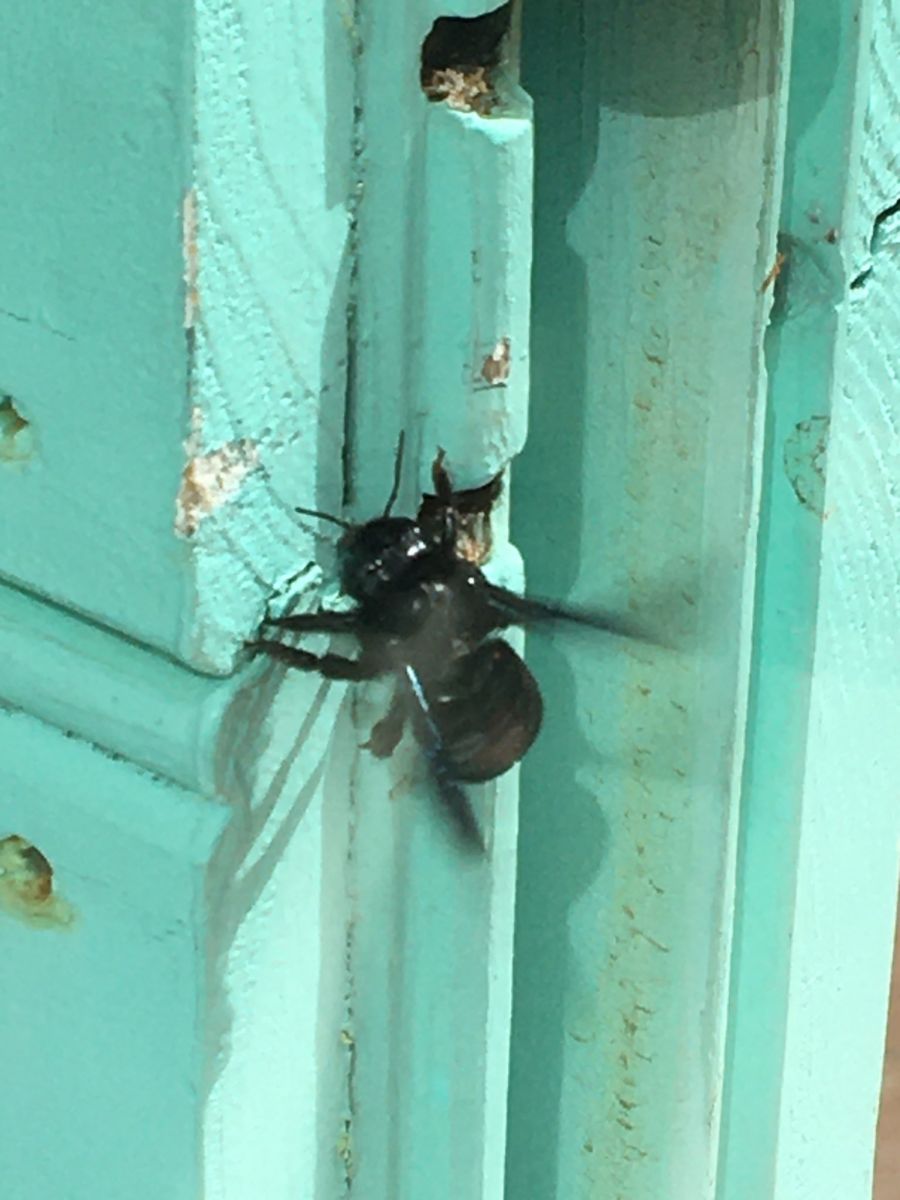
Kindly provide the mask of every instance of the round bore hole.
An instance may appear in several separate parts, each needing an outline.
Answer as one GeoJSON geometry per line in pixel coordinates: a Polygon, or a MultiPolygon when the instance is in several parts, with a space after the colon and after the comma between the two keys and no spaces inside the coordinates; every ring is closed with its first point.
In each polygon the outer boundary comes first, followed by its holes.
{"type": "Polygon", "coordinates": [[[70,905],[55,893],[53,867],[48,859],[36,846],[20,835],[12,834],[0,839],[0,906],[9,914],[31,925],[47,927],[70,925],[73,919],[73,911],[70,905]]]}
{"type": "Polygon", "coordinates": [[[488,115],[497,103],[493,75],[503,59],[504,40],[509,32],[512,13],[512,2],[474,18],[442,17],[436,19],[422,45],[420,78],[422,89],[429,100],[445,103],[458,110],[488,115]]]}
{"type": "Polygon", "coordinates": [[[17,409],[10,395],[0,393],[0,462],[14,462],[23,461],[30,457],[33,449],[33,435],[29,423],[17,409]]]}

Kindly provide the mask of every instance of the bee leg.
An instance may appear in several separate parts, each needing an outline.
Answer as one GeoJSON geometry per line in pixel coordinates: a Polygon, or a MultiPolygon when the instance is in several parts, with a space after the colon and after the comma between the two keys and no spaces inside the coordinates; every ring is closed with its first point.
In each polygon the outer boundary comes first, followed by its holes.
{"type": "Polygon", "coordinates": [[[399,693],[395,693],[387,714],[373,726],[369,739],[361,747],[369,749],[376,758],[387,758],[392,754],[401,740],[406,718],[405,706],[399,693]]]}
{"type": "Polygon", "coordinates": [[[319,655],[274,641],[262,639],[249,644],[248,648],[251,653],[264,653],[292,668],[317,672],[327,679],[358,681],[372,679],[381,673],[381,669],[370,660],[360,659],[356,660],[329,653],[319,655]]]}
{"type": "Polygon", "coordinates": [[[443,448],[439,448],[432,466],[432,480],[436,495],[443,504],[452,506],[454,498],[452,483],[450,476],[444,465],[445,455],[443,448]]]}
{"type": "Polygon", "coordinates": [[[273,618],[267,617],[263,624],[295,632],[354,633],[357,626],[357,614],[353,612],[333,612],[323,611],[292,614],[273,618]]]}

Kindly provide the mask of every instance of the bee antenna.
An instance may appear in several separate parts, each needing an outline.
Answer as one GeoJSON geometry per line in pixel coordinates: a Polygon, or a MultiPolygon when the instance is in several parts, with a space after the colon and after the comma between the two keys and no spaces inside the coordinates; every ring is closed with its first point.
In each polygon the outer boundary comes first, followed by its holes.
{"type": "Polygon", "coordinates": [[[300,514],[310,516],[336,524],[345,529],[351,529],[352,523],[342,518],[322,511],[310,509],[302,507],[297,507],[293,510],[300,514]]]}
{"type": "Polygon", "coordinates": [[[393,483],[391,491],[383,513],[384,517],[388,517],[399,493],[405,440],[405,432],[401,431],[398,440],[395,458],[393,483]]]}

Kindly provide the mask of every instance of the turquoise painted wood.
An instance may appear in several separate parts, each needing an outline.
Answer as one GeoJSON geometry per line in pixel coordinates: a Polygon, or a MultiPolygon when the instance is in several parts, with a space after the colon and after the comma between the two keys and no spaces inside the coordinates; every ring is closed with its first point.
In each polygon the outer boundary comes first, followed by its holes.
{"type": "Polygon", "coordinates": [[[68,4],[63,20],[58,6],[8,4],[0,15],[0,69],[4,120],[0,153],[5,164],[15,163],[0,200],[0,391],[30,425],[32,453],[0,476],[0,505],[17,519],[7,524],[0,549],[0,571],[6,578],[168,648],[176,648],[187,597],[187,546],[175,539],[172,495],[177,492],[187,426],[187,356],[183,322],[181,209],[190,174],[190,110],[184,98],[191,53],[189,8],[179,4],[144,5],[129,1],[100,14],[92,3],[68,4]]]}
{"type": "MultiPolygon", "coordinates": [[[[813,6],[799,9],[793,67],[803,80],[789,132],[788,162],[795,166],[785,200],[785,228],[796,235],[796,273],[787,277],[783,322],[777,330],[784,356],[783,391],[773,396],[776,414],[803,399],[807,421],[814,411],[827,444],[816,473],[788,474],[795,511],[780,536],[812,517],[820,543],[817,603],[806,619],[815,639],[804,665],[787,652],[788,632],[771,613],[760,662],[772,664],[757,686],[789,689],[797,674],[806,674],[807,725],[797,756],[797,788],[791,799],[799,826],[791,866],[791,928],[769,941],[764,954],[771,981],[777,944],[786,981],[772,1048],[783,1056],[767,1123],[764,1160],[774,1175],[774,1196],[793,1197],[801,1187],[823,1196],[869,1198],[896,895],[900,810],[896,797],[896,743],[890,723],[896,681],[889,667],[896,639],[893,575],[897,558],[895,400],[899,364],[896,336],[896,208],[900,193],[897,146],[898,74],[896,4],[861,5],[841,23],[813,6]],[[805,355],[822,363],[818,380],[792,365],[811,338],[822,348],[805,355]],[[826,99],[815,115],[804,101],[816,80],[826,99]],[[828,228],[817,236],[817,205],[828,228]],[[821,69],[829,59],[839,65],[834,75],[821,69]],[[834,156],[836,140],[846,153],[834,156]]],[[[752,807],[768,784],[764,775],[748,794],[748,905],[757,898],[761,842],[752,807]]],[[[751,937],[742,949],[743,970],[758,969],[760,950],[751,937]]],[[[757,1013],[772,1013],[756,994],[750,1002],[757,1013]]],[[[773,573],[787,543],[773,544],[773,573]]],[[[768,879],[776,878],[781,856],[774,855],[768,879]]],[[[749,1015],[739,1010],[737,1037],[749,1015]]],[[[761,722],[759,752],[768,732],[761,722]]],[[[728,1195],[751,1195],[736,1186],[728,1195]]]]}
{"type": "Polygon", "coordinates": [[[876,216],[900,197],[897,149],[884,151],[897,120],[897,57],[889,4],[828,9],[798,2],[793,47],[781,242],[787,257],[767,350],[772,377],[752,711],[743,805],[729,1059],[719,1196],[732,1200],[763,1195],[871,1196],[874,1134],[895,901],[900,810],[896,804],[890,672],[883,670],[895,638],[888,564],[896,561],[895,506],[888,498],[897,469],[890,396],[897,373],[897,344],[890,332],[892,257],[879,252],[889,224],[876,216]]]}
{"type": "MultiPolygon", "coordinates": [[[[526,438],[532,157],[530,103],[517,84],[514,26],[494,110],[488,118],[423,101],[418,70],[422,42],[439,16],[477,17],[485,7],[467,0],[448,9],[434,0],[407,0],[403,3],[360,7],[357,31],[362,49],[357,93],[364,117],[359,162],[361,189],[356,212],[355,346],[350,484],[353,511],[365,516],[383,507],[398,430],[407,429],[414,455],[400,497],[409,507],[430,483],[430,465],[439,444],[460,487],[480,484],[504,468],[526,438]],[[483,370],[497,348],[508,348],[508,370],[492,383],[483,370]]],[[[383,767],[362,756],[354,782],[351,879],[354,899],[351,954],[354,1030],[352,1195],[412,1200],[450,1196],[499,1197],[503,1187],[517,813],[515,775],[479,790],[478,803],[491,832],[491,853],[484,862],[464,862],[434,817],[417,753],[403,752],[383,767]],[[384,794],[396,797],[386,820],[384,794]],[[411,802],[401,799],[414,780],[411,802]]],[[[510,580],[519,576],[518,560],[506,544],[506,504],[494,515],[492,572],[510,580]]],[[[362,740],[383,706],[386,693],[372,691],[355,707],[362,740]]]]}
{"type": "Polygon", "coordinates": [[[529,654],[547,689],[547,730],[522,773],[507,1199],[703,1200],[715,1194],[730,960],[735,848],[749,670],[759,481],[766,385],[761,343],[772,295],[761,286],[775,258],[790,10],[783,4],[749,0],[738,5],[680,4],[536,5],[525,8],[523,82],[533,96],[536,118],[535,264],[533,286],[531,433],[513,476],[513,528],[535,590],[626,610],[652,633],[650,643],[597,645],[578,638],[529,639],[529,654]]]}
{"type": "Polygon", "coordinates": [[[0,343],[0,576],[0,702],[30,716],[4,716],[0,886],[4,892],[2,1029],[9,1035],[40,1007],[10,1075],[0,1148],[6,1195],[176,1197],[338,1195],[343,1187],[348,1102],[345,979],[348,757],[332,747],[356,745],[341,692],[312,679],[284,680],[261,665],[226,678],[207,678],[181,664],[226,673],[268,602],[309,604],[329,556],[292,517],[295,502],[339,506],[346,362],[352,148],[352,42],[339,9],[298,14],[291,5],[122,6],[105,16],[81,5],[0,14],[5,161],[19,164],[3,195],[0,343]],[[75,920],[61,932],[23,903],[19,875],[45,860],[75,920]],[[52,1079],[52,1104],[33,1085],[52,1079]]]}
{"type": "Polygon", "coordinates": [[[287,0],[268,5],[218,2],[193,6],[170,0],[152,7],[129,1],[99,16],[91,3],[67,4],[64,21],[54,6],[8,5],[0,16],[4,161],[17,164],[0,201],[0,394],[29,425],[33,452],[0,475],[0,504],[18,515],[0,544],[0,575],[207,671],[226,672],[268,598],[315,558],[311,540],[289,519],[291,502],[338,503],[345,367],[352,118],[351,42],[338,6],[297,16],[287,0]]]}
{"type": "Polygon", "coordinates": [[[2,933],[3,987],[0,991],[0,1018],[6,1063],[0,1108],[0,1165],[11,1200],[42,1192],[78,1198],[114,1194],[193,1200],[203,1194],[199,1097],[205,1086],[201,1056],[208,981],[198,962],[197,942],[205,940],[212,916],[205,883],[208,862],[222,835],[228,810],[110,757],[80,738],[66,737],[26,714],[0,710],[0,790],[4,840],[15,830],[37,847],[53,869],[53,895],[37,904],[10,905],[9,856],[3,855],[2,933]]]}
{"type": "Polygon", "coordinates": [[[480,17],[475,0],[302,4],[222,0],[96,9],[79,2],[0,12],[5,185],[0,202],[0,848],[0,1014],[6,1081],[0,1120],[2,1196],[169,1200],[446,1200],[862,1200],[867,1194],[897,870],[895,706],[898,216],[897,1],[740,0],[729,4],[566,0],[513,5],[489,113],[428,102],[420,84],[420,47],[437,19],[480,17]],[[462,860],[431,805],[420,756],[405,743],[387,763],[359,751],[388,696],[380,683],[355,691],[238,657],[264,610],[334,601],[334,544],[293,515],[296,503],[365,518],[385,504],[399,430],[408,440],[399,507],[412,512],[440,444],[461,487],[505,472],[488,572],[533,590],[625,611],[650,634],[644,643],[559,634],[529,637],[527,652],[547,694],[544,732],[519,772],[475,793],[490,841],[484,861],[462,860]]]}
{"type": "MultiPolygon", "coordinates": [[[[55,386],[39,401],[40,345],[3,347],[4,509],[24,516],[1,541],[3,700],[39,719],[41,755],[22,763],[1,833],[51,861],[63,896],[73,867],[41,819],[43,792],[69,770],[57,746],[92,746],[101,764],[125,758],[133,805],[163,809],[171,787],[182,787],[214,830],[195,862],[176,849],[173,871],[189,872],[200,901],[183,912],[183,987],[196,986],[178,1027],[191,1053],[142,1083],[172,1115],[155,1143],[155,1172],[129,1180],[129,1195],[283,1196],[499,1194],[502,1185],[510,994],[515,822],[514,779],[504,780],[491,860],[466,877],[429,803],[409,750],[380,772],[356,753],[382,698],[376,689],[353,706],[344,689],[259,666],[223,679],[205,678],[175,661],[223,674],[274,593],[278,605],[315,603],[321,579],[333,582],[334,551],[292,520],[294,502],[339,510],[343,489],[361,512],[384,501],[398,429],[411,435],[403,502],[418,496],[440,440],[462,485],[499,470],[524,441],[530,247],[530,120],[510,62],[503,103],[490,122],[430,105],[419,88],[419,47],[440,9],[427,4],[359,26],[349,5],[300,16],[287,5],[203,4],[163,42],[145,43],[137,18],[100,46],[90,88],[107,100],[106,175],[144,130],[123,99],[140,72],[120,76],[114,36],[135,37],[147,76],[169,72],[170,173],[156,185],[149,160],[134,204],[110,205],[115,221],[149,229],[142,277],[160,302],[137,340],[119,324],[109,343],[86,345],[80,430],[99,428],[111,402],[93,367],[105,354],[125,396],[136,355],[157,366],[167,345],[171,382],[123,415],[88,471],[67,449],[66,396],[73,375],[55,360],[46,369],[55,386]],[[443,221],[409,239],[404,261],[415,295],[387,288],[400,263],[380,262],[382,234],[412,200],[404,190],[379,194],[380,136],[390,145],[403,162],[409,133],[421,141],[409,165],[427,181],[428,204],[444,204],[443,221]],[[83,496],[85,509],[58,533],[34,497],[83,496]],[[109,514],[105,461],[127,451],[127,502],[109,514]],[[364,156],[352,117],[364,89],[381,108],[364,156]],[[416,375],[396,389],[373,368],[417,359],[416,375]],[[398,124],[384,83],[395,80],[409,118],[398,124]],[[64,540],[73,558],[56,563],[45,548],[64,540]],[[450,193],[459,170],[469,180],[456,205],[450,193]],[[442,383],[430,416],[418,400],[442,383]],[[135,468],[150,456],[164,464],[159,474],[135,468]],[[408,74],[395,69],[401,32],[408,74]]],[[[104,1185],[96,1161],[58,1155],[15,1166],[20,1190],[94,1197],[104,1185]]],[[[53,92],[42,111],[33,95],[14,134],[24,188],[56,154],[53,92]],[[34,121],[48,121],[47,141],[30,154],[34,121]]],[[[44,16],[18,27],[7,17],[6,53],[54,64],[64,53],[44,16]]],[[[134,986],[177,1022],[149,950],[134,967],[134,986]]],[[[20,1013],[33,1003],[33,975],[10,956],[8,1002],[20,1013]]],[[[137,1114],[116,1126],[122,1177],[146,1132],[137,1114]]],[[[68,967],[56,980],[85,1029],[92,1030],[89,999],[68,967]]],[[[46,250],[55,275],[81,277],[70,234],[46,250]]],[[[495,517],[496,570],[514,578],[518,559],[504,548],[505,508],[495,517]]],[[[54,1073],[61,1105],[79,1096],[78,1058],[54,1073]]],[[[76,7],[68,34],[74,44],[104,37],[76,7]]],[[[102,938],[102,913],[82,901],[72,936],[88,924],[102,938]]],[[[113,1091],[116,1059],[130,1052],[125,1032],[102,1059],[113,1091]]],[[[19,1066],[23,1078],[46,1070],[34,1042],[19,1066]]],[[[75,841],[89,826],[76,803],[63,810],[75,841]]],[[[79,1126],[101,1139],[106,1098],[79,1126]]],[[[72,153],[94,172],[93,143],[74,140],[72,153]]],[[[33,293],[20,288],[9,304],[28,316],[33,293]]],[[[135,812],[135,856],[140,857],[140,812],[135,812]]],[[[1,867],[10,887],[22,868],[1,867]]],[[[125,926],[141,916],[125,901],[125,926]]],[[[54,299],[49,285],[33,305],[54,299]]]]}

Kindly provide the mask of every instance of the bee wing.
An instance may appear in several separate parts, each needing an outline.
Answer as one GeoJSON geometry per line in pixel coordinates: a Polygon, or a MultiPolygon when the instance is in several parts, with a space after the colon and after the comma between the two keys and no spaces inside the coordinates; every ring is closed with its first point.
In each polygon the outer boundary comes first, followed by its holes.
{"type": "Polygon", "coordinates": [[[644,640],[644,635],[627,619],[615,614],[571,607],[542,599],[520,595],[497,585],[486,583],[486,593],[489,606],[498,618],[498,629],[515,624],[530,626],[551,622],[567,622],[579,624],[620,636],[644,640]]]}
{"type": "Polygon", "coordinates": [[[419,674],[411,664],[405,663],[403,669],[403,674],[414,715],[413,728],[425,754],[437,795],[464,842],[472,849],[484,851],[485,845],[482,832],[465,791],[459,784],[444,749],[443,740],[419,674]]]}

